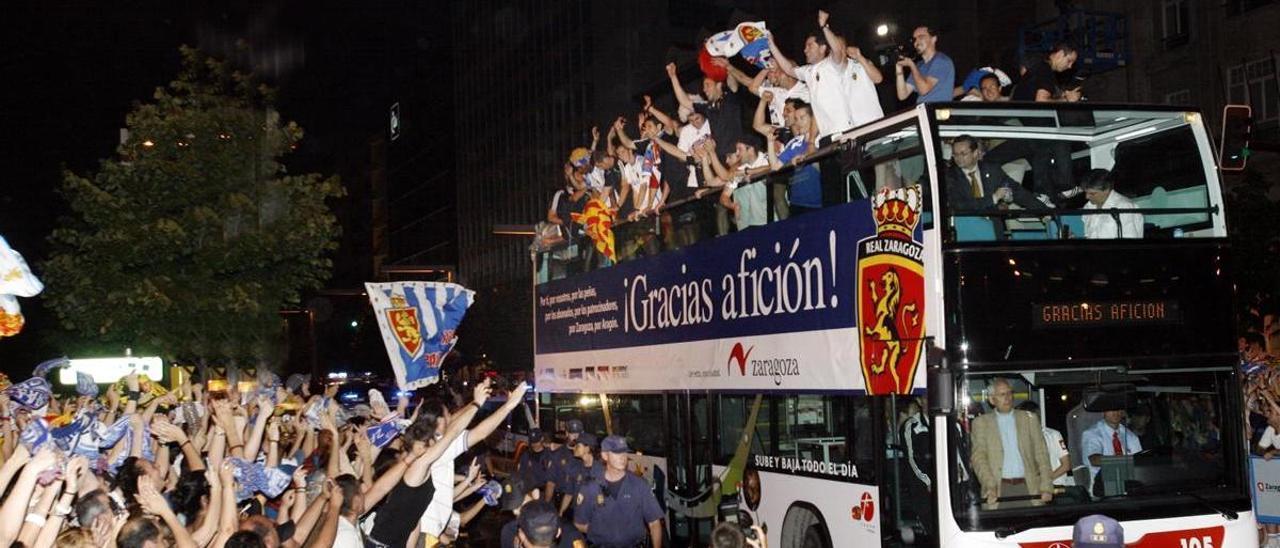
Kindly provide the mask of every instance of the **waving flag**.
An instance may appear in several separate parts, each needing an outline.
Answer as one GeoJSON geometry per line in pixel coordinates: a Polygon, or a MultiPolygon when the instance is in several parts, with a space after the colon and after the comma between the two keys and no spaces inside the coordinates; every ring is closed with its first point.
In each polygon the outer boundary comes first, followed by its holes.
{"type": "MultiPolygon", "coordinates": [[[[151,380],[147,374],[143,373],[138,375],[138,381],[140,396],[148,396],[147,401],[151,398],[167,395],[169,391],[159,383],[151,380]]],[[[121,377],[115,384],[117,390],[122,396],[122,402],[128,401],[127,392],[127,381],[125,377],[121,377]]]]}
{"type": "Polygon", "coordinates": [[[99,394],[99,388],[94,379],[91,375],[82,371],[76,371],[77,381],[77,386],[76,390],[78,395],[82,396],[95,397],[99,394]]]}
{"type": "Polygon", "coordinates": [[[304,411],[303,417],[311,428],[318,430],[322,429],[322,415],[326,413],[331,405],[334,409],[334,418],[335,426],[341,427],[347,423],[351,416],[349,412],[343,407],[330,398],[321,398],[314,403],[304,411]]]}
{"type": "Polygon", "coordinates": [[[69,363],[69,359],[65,356],[48,360],[37,365],[32,374],[33,377],[46,377],[49,372],[59,368],[66,367],[69,363]]]}
{"type": "Polygon", "coordinates": [[[15,336],[22,328],[25,322],[16,297],[32,297],[43,291],[43,285],[33,274],[23,258],[18,252],[12,249],[4,238],[0,236],[0,337],[15,336]]]}
{"type": "Polygon", "coordinates": [[[616,262],[615,241],[612,226],[614,220],[615,210],[610,208],[599,198],[592,198],[586,205],[582,213],[572,213],[573,221],[584,225],[586,234],[595,242],[595,248],[612,262],[616,262]]]}
{"type": "Polygon", "coordinates": [[[48,424],[42,418],[32,418],[23,429],[19,438],[21,442],[32,455],[42,446],[51,440],[51,436],[48,424]]]}
{"type": "Polygon", "coordinates": [[[721,57],[730,57],[734,55],[740,55],[748,62],[760,68],[766,68],[772,57],[768,44],[766,25],[764,21],[739,23],[735,28],[717,33],[708,38],[705,44],[705,50],[711,55],[721,57]]]}
{"type": "Polygon", "coordinates": [[[369,427],[366,432],[369,439],[372,444],[380,449],[386,447],[397,436],[401,433],[403,429],[400,425],[399,416],[397,413],[392,413],[383,418],[381,421],[369,427]]]}
{"type": "Polygon", "coordinates": [[[395,282],[391,283],[365,283],[399,387],[403,390],[410,390],[430,385],[438,379],[440,366],[456,343],[455,333],[474,297],[474,292],[456,284],[436,282],[395,282]]]}
{"type": "Polygon", "coordinates": [[[236,457],[230,457],[226,460],[234,466],[233,475],[237,483],[236,500],[240,501],[250,498],[256,492],[261,492],[269,498],[274,498],[280,495],[291,482],[291,476],[275,467],[267,467],[260,463],[252,462],[236,457]]]}
{"type": "Polygon", "coordinates": [[[33,411],[39,411],[48,405],[51,395],[51,386],[45,378],[34,377],[9,387],[4,391],[14,403],[33,411]]]}

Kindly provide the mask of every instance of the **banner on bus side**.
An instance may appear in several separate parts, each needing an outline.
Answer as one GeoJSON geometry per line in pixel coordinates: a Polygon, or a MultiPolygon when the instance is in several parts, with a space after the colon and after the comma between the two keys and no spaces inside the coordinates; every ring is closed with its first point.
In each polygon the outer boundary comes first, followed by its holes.
{"type": "Polygon", "coordinates": [[[756,227],[658,256],[628,262],[539,285],[536,290],[536,380],[540,387],[556,390],[775,389],[906,392],[923,387],[923,378],[914,375],[921,360],[925,324],[922,231],[918,225],[920,196],[912,188],[826,209],[762,227],[756,227]]]}
{"type": "Polygon", "coordinates": [[[1250,460],[1251,464],[1250,471],[1253,488],[1251,489],[1257,521],[1263,523],[1280,524],[1280,459],[1267,460],[1254,455],[1250,460]]]}

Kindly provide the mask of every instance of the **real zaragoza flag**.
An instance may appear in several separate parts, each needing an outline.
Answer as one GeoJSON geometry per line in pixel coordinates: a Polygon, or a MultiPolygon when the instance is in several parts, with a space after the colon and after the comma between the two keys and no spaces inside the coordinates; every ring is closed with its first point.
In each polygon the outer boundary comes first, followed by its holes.
{"type": "Polygon", "coordinates": [[[474,299],[474,292],[457,284],[437,282],[395,282],[391,283],[366,283],[366,289],[375,313],[398,384],[404,391],[431,385],[438,379],[440,365],[456,343],[455,332],[474,299]]]}

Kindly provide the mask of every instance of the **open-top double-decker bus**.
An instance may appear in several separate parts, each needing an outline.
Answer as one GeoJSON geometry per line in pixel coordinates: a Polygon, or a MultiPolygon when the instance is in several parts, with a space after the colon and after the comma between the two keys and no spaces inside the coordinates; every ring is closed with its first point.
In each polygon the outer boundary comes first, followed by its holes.
{"type": "MultiPolygon", "coordinates": [[[[535,370],[544,428],[569,417],[582,419],[589,430],[627,436],[639,452],[633,460],[668,510],[668,530],[676,545],[701,545],[718,519],[763,524],[774,548],[894,545],[1068,547],[1076,520],[1099,512],[1121,521],[1128,546],[1255,546],[1258,538],[1250,507],[1242,401],[1232,323],[1232,286],[1220,179],[1202,116],[1191,109],[1085,104],[952,103],[917,107],[843,134],[801,164],[742,184],[786,184],[793,171],[815,163],[822,172],[824,207],[819,210],[678,247],[662,245],[667,227],[655,221],[618,227],[619,246],[648,238],[650,255],[588,269],[563,250],[534,254],[535,370]],[[1011,387],[1015,404],[1035,403],[1038,426],[1061,434],[1051,494],[989,498],[974,465],[974,424],[994,411],[990,395],[994,386],[1011,387]],[[978,190],[951,158],[951,142],[968,135],[984,149],[983,173],[998,171],[1021,190],[1015,203],[998,203],[992,188],[978,190]],[[1086,454],[1087,437],[1109,411],[1125,411],[1120,427],[1130,441],[1116,454],[1086,454]],[[1100,190],[1070,190],[1108,169],[1112,192],[1128,198],[1124,208],[1084,207],[1100,190]]],[[[671,209],[711,207],[697,201],[671,209]]]]}

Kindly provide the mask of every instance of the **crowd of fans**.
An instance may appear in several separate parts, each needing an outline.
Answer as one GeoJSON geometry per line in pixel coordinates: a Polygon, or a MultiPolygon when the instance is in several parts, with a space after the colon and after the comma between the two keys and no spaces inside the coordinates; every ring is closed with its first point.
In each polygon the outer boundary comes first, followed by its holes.
{"type": "MultiPolygon", "coordinates": [[[[1274,301],[1257,295],[1242,318],[1243,331],[1237,340],[1244,380],[1245,403],[1251,453],[1268,461],[1280,455],[1280,308],[1276,307],[1274,301]]],[[[1280,525],[1264,524],[1265,537],[1259,543],[1264,546],[1280,546],[1280,525]]]]}
{"type": "Polygon", "coordinates": [[[1256,454],[1269,458],[1280,453],[1280,397],[1280,310],[1268,308],[1261,301],[1249,308],[1249,313],[1245,315],[1243,331],[1237,339],[1244,376],[1245,401],[1251,427],[1252,443],[1256,454]]]}
{"type": "MultiPolygon", "coordinates": [[[[450,545],[483,509],[503,503],[503,486],[482,472],[483,442],[521,402],[528,387],[523,383],[511,389],[501,406],[485,405],[491,394],[491,380],[474,383],[467,399],[445,386],[431,387],[413,410],[406,392],[392,409],[376,390],[369,392],[369,404],[346,408],[336,402],[337,386],[322,387],[297,374],[284,381],[269,373],[260,373],[252,391],[239,392],[235,381],[212,380],[208,385],[186,381],[170,392],[140,374],[130,374],[102,394],[92,379],[81,373],[76,396],[58,397],[45,377],[65,362],[54,361],[39,366],[30,380],[0,388],[0,493],[0,542],[1,546],[150,547],[407,546],[450,545]]],[[[512,529],[528,536],[525,546],[552,546],[560,528],[549,530],[536,508],[524,523],[513,520],[512,529]]]]}
{"type": "MultiPolygon", "coordinates": [[[[713,231],[718,234],[766,223],[770,217],[781,220],[823,206],[823,184],[818,165],[808,164],[788,174],[786,185],[742,184],[758,176],[800,163],[842,133],[885,116],[876,85],[894,85],[898,101],[932,102],[941,101],[1081,101],[1081,81],[1067,78],[1078,56],[1074,46],[1058,43],[1044,60],[1022,67],[1016,84],[1003,70],[982,66],[958,81],[953,61],[939,49],[939,34],[933,26],[921,26],[913,30],[911,51],[903,51],[891,66],[882,67],[833,29],[828,13],[818,11],[815,29],[805,37],[802,63],[792,61],[765,30],[771,56],[766,67],[750,74],[726,57],[711,57],[711,63],[725,78],[703,77],[699,94],[690,93],[679,79],[676,64],[665,66],[676,103],[675,113],[663,111],[647,96],[631,130],[629,116],[617,116],[601,141],[598,129],[592,128],[592,145],[572,150],[540,231],[538,246],[545,250],[563,243],[580,245],[588,268],[693,243],[713,231]],[[592,200],[611,212],[612,223],[632,225],[619,236],[614,257],[611,249],[599,255],[585,240],[583,225],[592,200]],[[713,207],[696,199],[717,194],[713,207]],[[743,89],[755,97],[754,107],[743,89]],[[894,70],[889,79],[881,70],[894,70]]],[[[575,254],[561,252],[561,258],[580,260],[575,254]]]]}

